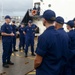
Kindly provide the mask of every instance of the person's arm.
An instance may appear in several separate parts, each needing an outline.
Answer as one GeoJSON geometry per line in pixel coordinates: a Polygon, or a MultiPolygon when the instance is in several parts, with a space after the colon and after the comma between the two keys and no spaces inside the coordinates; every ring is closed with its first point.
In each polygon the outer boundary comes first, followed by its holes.
{"type": "Polygon", "coordinates": [[[1,35],[4,36],[14,36],[14,34],[12,33],[8,34],[7,32],[6,34],[5,27],[6,26],[2,26],[1,29],[1,35]]]}
{"type": "Polygon", "coordinates": [[[4,36],[9,36],[11,35],[4,32],[2,32],[1,35],[4,36]]]}
{"type": "Polygon", "coordinates": [[[2,32],[1,35],[4,36],[14,36],[14,33],[6,34],[8,33],[2,32]]]}
{"type": "Polygon", "coordinates": [[[36,69],[41,65],[43,58],[39,55],[37,54],[34,61],[34,68],[36,69]]]}
{"type": "Polygon", "coordinates": [[[44,35],[43,37],[39,37],[37,46],[36,53],[36,57],[34,61],[34,67],[36,70],[39,66],[40,68],[40,66],[42,63],[43,59],[45,56],[47,52],[47,45],[48,47],[47,42],[46,40],[48,39],[45,39],[44,35]]]}
{"type": "Polygon", "coordinates": [[[23,34],[26,35],[26,33],[27,32],[23,31],[23,34]]]}
{"type": "Polygon", "coordinates": [[[35,28],[35,32],[37,29],[39,28],[35,28]]]}
{"type": "Polygon", "coordinates": [[[23,34],[26,35],[26,26],[23,31],[23,34]]]}
{"type": "Polygon", "coordinates": [[[38,27],[35,25],[35,31],[36,31],[38,27]]]}

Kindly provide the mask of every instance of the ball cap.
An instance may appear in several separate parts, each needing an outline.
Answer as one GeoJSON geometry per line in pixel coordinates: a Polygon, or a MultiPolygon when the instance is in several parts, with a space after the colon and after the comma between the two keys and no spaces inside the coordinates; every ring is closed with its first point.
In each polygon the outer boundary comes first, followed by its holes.
{"type": "Polygon", "coordinates": [[[8,15],[4,17],[6,18],[4,19],[10,19],[12,18],[8,15]]]}
{"type": "Polygon", "coordinates": [[[11,21],[14,23],[15,23],[15,21],[11,21]]]}
{"type": "Polygon", "coordinates": [[[54,21],[55,21],[56,15],[54,11],[50,10],[46,10],[41,17],[45,19],[46,20],[51,21],[49,20],[54,21]]]}
{"type": "Polygon", "coordinates": [[[32,23],[32,20],[29,20],[28,23],[32,23]]]}
{"type": "Polygon", "coordinates": [[[75,21],[75,18],[72,20],[75,21]]]}
{"type": "Polygon", "coordinates": [[[56,17],[56,20],[55,20],[57,23],[64,24],[64,18],[60,16],[56,17]]]}
{"type": "Polygon", "coordinates": [[[69,20],[66,24],[70,26],[70,27],[74,27],[74,21],[73,20],[69,20]]]}

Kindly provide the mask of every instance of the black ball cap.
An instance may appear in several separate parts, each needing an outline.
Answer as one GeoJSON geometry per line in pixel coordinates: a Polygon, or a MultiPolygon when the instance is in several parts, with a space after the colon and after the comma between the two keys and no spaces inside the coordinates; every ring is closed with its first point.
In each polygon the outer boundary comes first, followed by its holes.
{"type": "Polygon", "coordinates": [[[15,21],[11,21],[14,23],[15,23],[15,21]]]}
{"type": "Polygon", "coordinates": [[[8,15],[4,17],[6,18],[4,19],[10,19],[12,18],[8,15]]]}
{"type": "Polygon", "coordinates": [[[72,20],[75,21],[75,18],[72,20]]]}

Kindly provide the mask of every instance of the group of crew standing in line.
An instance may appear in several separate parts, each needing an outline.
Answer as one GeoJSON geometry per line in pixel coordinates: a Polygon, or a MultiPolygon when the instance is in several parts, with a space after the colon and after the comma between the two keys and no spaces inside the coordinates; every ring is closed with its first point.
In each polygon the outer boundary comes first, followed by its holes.
{"type": "MultiPolygon", "coordinates": [[[[56,13],[52,10],[46,10],[43,14],[42,16],[43,24],[46,28],[46,29],[38,38],[38,42],[37,47],[35,53],[36,51],[36,56],[34,62],[34,67],[36,70],[36,75],[75,75],[75,28],[74,30],[75,24],[75,18],[74,20],[70,20],[66,23],[64,22],[64,18],[60,16],[56,17],[56,13]],[[68,28],[69,32],[65,32],[63,26],[65,23],[67,26],[67,30],[68,28]]],[[[3,53],[2,57],[3,67],[8,68],[10,67],[7,65],[13,65],[15,64],[11,62],[12,47],[13,45],[13,51],[17,51],[15,47],[16,43],[16,42],[13,41],[16,40],[16,30],[15,21],[12,22],[12,25],[10,25],[8,24],[12,21],[11,20],[10,16],[6,16],[5,18],[5,22],[2,26],[1,29],[2,41],[3,49],[3,53]]],[[[20,36],[19,34],[20,40],[19,49],[20,51],[22,46],[25,51],[25,57],[29,56],[28,55],[28,47],[31,46],[32,57],[33,56],[35,56],[34,51],[34,43],[35,31],[37,28],[37,27],[34,23],[33,25],[31,19],[28,23],[28,26],[24,27],[24,23],[23,25],[22,23],[19,29],[20,36]]]]}
{"type": "MultiPolygon", "coordinates": [[[[12,21],[12,23],[10,26],[11,18],[8,14],[6,17],[5,15],[5,22],[2,26],[1,29],[2,40],[3,52],[2,59],[3,67],[8,68],[10,67],[7,65],[11,64],[9,65],[13,65],[15,64],[11,62],[11,55],[13,52],[17,52],[18,50],[16,50],[16,32],[17,26],[15,25],[15,21],[12,21]]],[[[18,29],[19,32],[19,51],[23,50],[25,53],[25,57],[28,57],[28,49],[30,45],[31,47],[31,52],[32,54],[30,55],[35,56],[34,49],[34,42],[35,32],[37,28],[38,27],[34,24],[33,24],[31,20],[29,20],[28,25],[25,27],[24,23],[21,24],[18,29]]]]}
{"type": "Polygon", "coordinates": [[[63,17],[59,16],[56,17],[56,13],[52,10],[46,10],[43,14],[42,16],[43,24],[46,28],[46,30],[39,36],[38,41],[37,47],[36,50],[36,56],[34,62],[34,67],[36,70],[36,75],[75,75],[75,19],[71,20],[70,20],[67,22],[65,22],[63,17]],[[64,24],[66,24],[66,26],[69,32],[65,32],[64,28],[63,27],[64,24]]]}

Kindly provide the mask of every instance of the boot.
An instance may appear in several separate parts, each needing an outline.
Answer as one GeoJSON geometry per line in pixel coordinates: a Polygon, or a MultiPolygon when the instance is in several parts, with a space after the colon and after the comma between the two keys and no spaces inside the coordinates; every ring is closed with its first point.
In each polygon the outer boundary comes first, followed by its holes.
{"type": "Polygon", "coordinates": [[[30,55],[35,56],[37,56],[33,53],[30,55]]]}
{"type": "Polygon", "coordinates": [[[26,59],[28,56],[26,52],[25,55],[26,59]]]}
{"type": "Polygon", "coordinates": [[[5,63],[3,63],[3,67],[5,68],[9,68],[9,66],[5,63]]]}
{"type": "Polygon", "coordinates": [[[12,65],[14,65],[14,62],[13,64],[10,60],[8,63],[7,61],[7,64],[12,65]]]}

